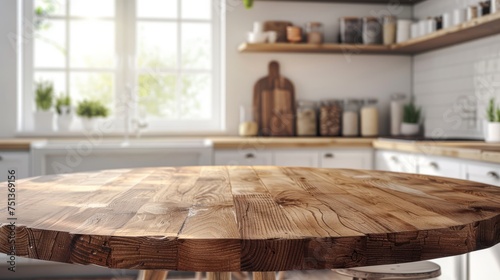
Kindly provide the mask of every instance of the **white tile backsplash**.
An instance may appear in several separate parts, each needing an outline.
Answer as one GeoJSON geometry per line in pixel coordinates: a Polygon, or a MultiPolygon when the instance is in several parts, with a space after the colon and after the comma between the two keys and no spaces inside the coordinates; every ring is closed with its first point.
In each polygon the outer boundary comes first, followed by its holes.
{"type": "MultiPolygon", "coordinates": [[[[464,137],[483,138],[483,126],[485,115],[485,107],[490,97],[495,96],[500,100],[500,35],[497,35],[449,47],[418,55],[413,58],[413,91],[417,103],[423,107],[425,131],[426,136],[441,135],[449,137],[464,137]]],[[[468,1],[448,0],[433,1],[429,0],[414,6],[414,18],[420,18],[428,16],[435,16],[459,7],[463,8],[472,4],[477,4],[477,0],[468,1]]]]}

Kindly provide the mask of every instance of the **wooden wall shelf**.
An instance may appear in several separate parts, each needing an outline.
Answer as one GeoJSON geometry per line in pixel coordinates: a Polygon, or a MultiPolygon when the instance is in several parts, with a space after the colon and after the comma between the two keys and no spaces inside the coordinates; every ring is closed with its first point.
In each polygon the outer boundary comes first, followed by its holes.
{"type": "Polygon", "coordinates": [[[388,46],[380,45],[354,45],[327,43],[319,45],[305,44],[278,43],[274,44],[254,44],[244,43],[239,46],[239,51],[243,53],[250,52],[271,52],[294,53],[331,53],[364,54],[382,54],[405,55],[411,55],[418,54],[434,50],[493,35],[500,34],[500,12],[488,15],[445,29],[401,43],[388,46]]]}

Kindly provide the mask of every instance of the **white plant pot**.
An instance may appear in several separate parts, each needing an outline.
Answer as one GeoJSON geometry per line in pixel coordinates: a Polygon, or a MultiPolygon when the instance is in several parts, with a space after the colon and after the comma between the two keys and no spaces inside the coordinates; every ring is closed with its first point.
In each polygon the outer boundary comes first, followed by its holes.
{"type": "Polygon", "coordinates": [[[485,139],[486,142],[500,142],[500,122],[488,122],[487,125],[485,139]]]}
{"type": "Polygon", "coordinates": [[[48,111],[36,111],[34,114],[34,125],[35,131],[44,132],[49,132],[53,131],[54,127],[54,112],[48,111]]]}
{"type": "Polygon", "coordinates": [[[83,128],[87,131],[92,131],[96,129],[97,124],[97,120],[96,118],[92,118],[82,117],[81,119],[83,128]]]}
{"type": "Polygon", "coordinates": [[[420,126],[420,124],[410,123],[402,123],[401,126],[401,134],[403,135],[410,136],[419,134],[420,126]]]}
{"type": "Polygon", "coordinates": [[[73,121],[73,115],[69,114],[70,115],[59,115],[57,119],[58,131],[69,131],[72,123],[73,121]]]}

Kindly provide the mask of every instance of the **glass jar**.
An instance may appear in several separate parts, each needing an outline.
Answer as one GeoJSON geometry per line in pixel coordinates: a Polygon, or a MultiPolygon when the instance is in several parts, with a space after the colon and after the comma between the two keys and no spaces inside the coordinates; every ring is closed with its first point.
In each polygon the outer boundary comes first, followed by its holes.
{"type": "Polygon", "coordinates": [[[297,102],[297,115],[296,120],[297,136],[317,136],[317,106],[316,102],[310,101],[306,101],[302,100],[297,102]]]}
{"type": "Polygon", "coordinates": [[[362,36],[362,21],[360,18],[354,17],[343,17],[341,18],[340,19],[340,33],[341,43],[350,44],[362,43],[361,42],[362,36]]]}
{"type": "Polygon", "coordinates": [[[344,102],[342,118],[342,135],[352,137],[359,136],[359,112],[361,101],[357,99],[346,99],[344,102]]]}
{"type": "Polygon", "coordinates": [[[361,135],[364,137],[373,137],[378,136],[379,132],[378,124],[379,118],[378,110],[377,105],[377,99],[366,99],[363,103],[361,110],[361,135]]]}
{"type": "Polygon", "coordinates": [[[396,40],[396,26],[397,18],[394,16],[387,16],[383,17],[383,41],[384,45],[387,45],[394,44],[396,40]]]}
{"type": "Polygon", "coordinates": [[[341,126],[341,122],[342,108],[340,100],[326,100],[321,102],[320,111],[320,136],[336,136],[340,135],[341,126]]]}
{"type": "Polygon", "coordinates": [[[253,108],[250,106],[242,106],[244,105],[240,106],[240,116],[239,135],[242,136],[256,136],[258,133],[258,126],[253,117],[253,108]]]}
{"type": "Polygon", "coordinates": [[[363,29],[362,35],[364,45],[365,44],[380,44],[382,40],[381,41],[382,35],[382,28],[378,18],[374,17],[364,17],[363,20],[363,29]]]}
{"type": "Polygon", "coordinates": [[[401,93],[391,94],[390,112],[391,122],[391,134],[392,136],[396,136],[400,135],[401,125],[403,121],[404,107],[404,106],[406,99],[406,95],[401,93]]]}
{"type": "Polygon", "coordinates": [[[324,33],[323,28],[323,24],[319,22],[310,22],[306,24],[307,42],[310,44],[322,44],[323,42],[323,35],[324,33]]]}

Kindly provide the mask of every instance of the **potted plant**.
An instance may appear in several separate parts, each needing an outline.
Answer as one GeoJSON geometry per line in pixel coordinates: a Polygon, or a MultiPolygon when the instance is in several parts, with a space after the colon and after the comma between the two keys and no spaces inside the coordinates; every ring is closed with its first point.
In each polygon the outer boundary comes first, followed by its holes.
{"type": "Polygon", "coordinates": [[[73,119],[73,111],[71,105],[71,99],[69,95],[65,95],[67,96],[61,96],[56,99],[56,111],[58,115],[57,122],[59,131],[68,131],[72,123],[73,119]]]}
{"type": "Polygon", "coordinates": [[[488,105],[487,110],[487,126],[485,132],[485,141],[488,142],[500,142],[500,108],[497,107],[495,103],[495,99],[491,98],[488,105]]]}
{"type": "Polygon", "coordinates": [[[78,105],[76,111],[77,115],[81,117],[83,127],[87,130],[94,130],[96,125],[96,118],[103,117],[107,117],[109,112],[107,107],[99,101],[95,100],[82,100],[78,105]]]}
{"type": "Polygon", "coordinates": [[[420,124],[421,108],[419,108],[415,105],[413,101],[408,104],[405,105],[403,111],[403,122],[401,125],[401,134],[406,136],[417,135],[419,132],[420,128],[420,124]]]}
{"type": "Polygon", "coordinates": [[[53,83],[49,81],[41,81],[36,83],[35,101],[36,105],[36,110],[34,114],[34,118],[35,130],[40,131],[53,131],[54,116],[54,112],[51,110],[53,105],[54,91],[53,83]]]}

